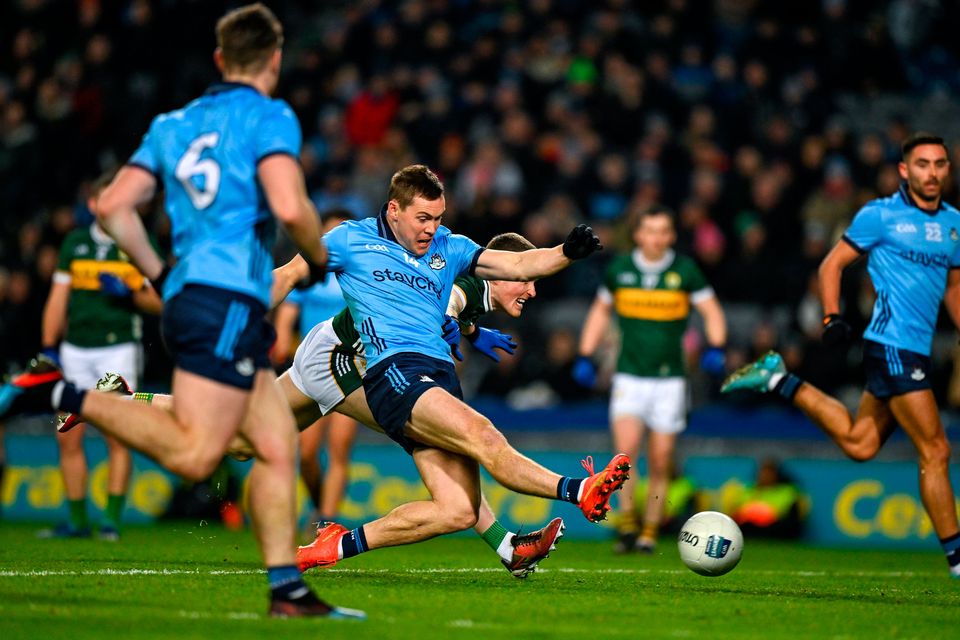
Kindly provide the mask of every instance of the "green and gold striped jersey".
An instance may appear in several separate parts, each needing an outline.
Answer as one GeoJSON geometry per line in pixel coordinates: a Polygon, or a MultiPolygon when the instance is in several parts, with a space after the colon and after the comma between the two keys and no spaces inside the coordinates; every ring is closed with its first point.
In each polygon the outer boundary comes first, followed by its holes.
{"type": "Polygon", "coordinates": [[[687,326],[692,304],[715,295],[693,259],[669,251],[658,263],[648,263],[638,249],[629,254],[617,256],[608,266],[599,296],[612,304],[621,331],[621,347],[616,371],[642,377],[675,377],[684,375],[684,364],[682,338],[687,326]]]}
{"type": "Polygon", "coordinates": [[[141,336],[141,320],[130,297],[111,297],[101,293],[100,273],[110,273],[118,277],[134,292],[144,286],[145,279],[106,233],[94,225],[69,232],[61,247],[54,283],[69,283],[71,290],[67,314],[66,341],[80,347],[99,347],[137,341],[141,336]]]}

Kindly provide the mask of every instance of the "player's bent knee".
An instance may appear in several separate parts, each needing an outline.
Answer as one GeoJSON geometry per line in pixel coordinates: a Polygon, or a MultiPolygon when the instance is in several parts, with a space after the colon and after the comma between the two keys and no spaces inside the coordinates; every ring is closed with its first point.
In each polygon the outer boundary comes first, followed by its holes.
{"type": "Polygon", "coordinates": [[[470,505],[465,504],[456,508],[452,508],[447,511],[445,519],[446,533],[452,533],[472,529],[476,524],[478,520],[478,511],[470,505]]]}
{"type": "Polygon", "coordinates": [[[859,444],[851,446],[844,447],[844,451],[850,460],[857,462],[866,462],[872,460],[876,455],[879,450],[879,447],[872,446],[865,444],[859,444]]]}

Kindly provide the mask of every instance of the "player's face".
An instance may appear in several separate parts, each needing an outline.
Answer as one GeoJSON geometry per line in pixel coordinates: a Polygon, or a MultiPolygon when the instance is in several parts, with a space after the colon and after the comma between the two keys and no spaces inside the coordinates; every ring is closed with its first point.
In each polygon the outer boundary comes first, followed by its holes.
{"type": "Polygon", "coordinates": [[[445,199],[442,195],[438,200],[429,200],[417,195],[407,207],[401,209],[398,202],[394,200],[389,201],[387,211],[387,219],[399,243],[410,252],[419,257],[426,253],[439,226],[445,209],[445,199]]]}
{"type": "Polygon", "coordinates": [[[671,218],[667,215],[651,215],[644,217],[634,234],[634,240],[646,258],[652,260],[660,259],[673,244],[675,240],[675,233],[671,218]]]}
{"type": "Polygon", "coordinates": [[[491,296],[496,307],[512,317],[520,316],[527,301],[536,296],[535,282],[491,281],[491,296]]]}
{"type": "Polygon", "coordinates": [[[909,192],[916,198],[924,202],[934,205],[938,205],[950,168],[946,150],[942,145],[934,144],[919,145],[911,151],[905,160],[898,165],[901,178],[906,180],[909,192]]]}

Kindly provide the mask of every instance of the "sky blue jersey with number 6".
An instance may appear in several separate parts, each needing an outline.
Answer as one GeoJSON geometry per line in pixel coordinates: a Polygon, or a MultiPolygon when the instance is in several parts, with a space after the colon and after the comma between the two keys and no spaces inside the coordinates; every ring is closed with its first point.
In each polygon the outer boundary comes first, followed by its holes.
{"type": "Polygon", "coordinates": [[[943,202],[936,211],[921,210],[902,186],[898,193],[868,202],[856,215],[842,238],[858,252],[868,254],[868,270],[877,295],[870,324],[864,334],[864,338],[883,344],[929,356],[940,303],[944,294],[948,270],[960,268],[960,211],[943,202]]]}
{"type": "Polygon", "coordinates": [[[473,271],[483,249],[468,237],[452,233],[445,227],[439,227],[425,255],[417,257],[398,243],[386,221],[385,206],[379,216],[342,223],[324,235],[329,257],[328,269],[336,275],[364,346],[368,369],[388,356],[405,352],[416,353],[450,361],[450,346],[443,340],[441,328],[455,278],[462,273],[473,271]]]}
{"type": "Polygon", "coordinates": [[[173,297],[187,284],[199,284],[244,293],[268,305],[273,269],[272,251],[277,229],[256,176],[258,162],[277,153],[300,157],[301,131],[296,116],[284,101],[268,98],[249,85],[234,83],[217,83],[183,108],[156,117],[128,164],[151,172],[164,187],[166,209],[172,224],[173,249],[177,262],[164,287],[164,300],[173,297]]]}

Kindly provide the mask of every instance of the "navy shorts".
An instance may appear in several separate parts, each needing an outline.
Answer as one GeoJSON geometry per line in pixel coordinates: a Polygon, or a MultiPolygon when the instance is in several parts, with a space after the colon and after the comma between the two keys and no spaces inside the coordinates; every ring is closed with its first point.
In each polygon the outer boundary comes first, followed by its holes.
{"type": "Polygon", "coordinates": [[[268,352],[275,338],[274,330],[265,317],[266,307],[250,296],[218,288],[198,285],[189,285],[165,303],[161,323],[164,342],[178,368],[221,383],[247,390],[252,389],[256,372],[270,367],[268,352]]]}
{"type": "Polygon", "coordinates": [[[459,380],[451,362],[413,353],[401,353],[388,357],[367,370],[363,383],[367,401],[373,416],[389,437],[402,446],[410,455],[415,448],[427,446],[407,437],[404,433],[404,427],[416,402],[424,392],[434,387],[440,387],[462,400],[463,396],[459,380]]]}
{"type": "Polygon", "coordinates": [[[866,378],[866,390],[879,399],[883,399],[912,392],[931,388],[930,379],[931,362],[929,357],[910,351],[868,340],[864,340],[863,362],[866,378]]]}

